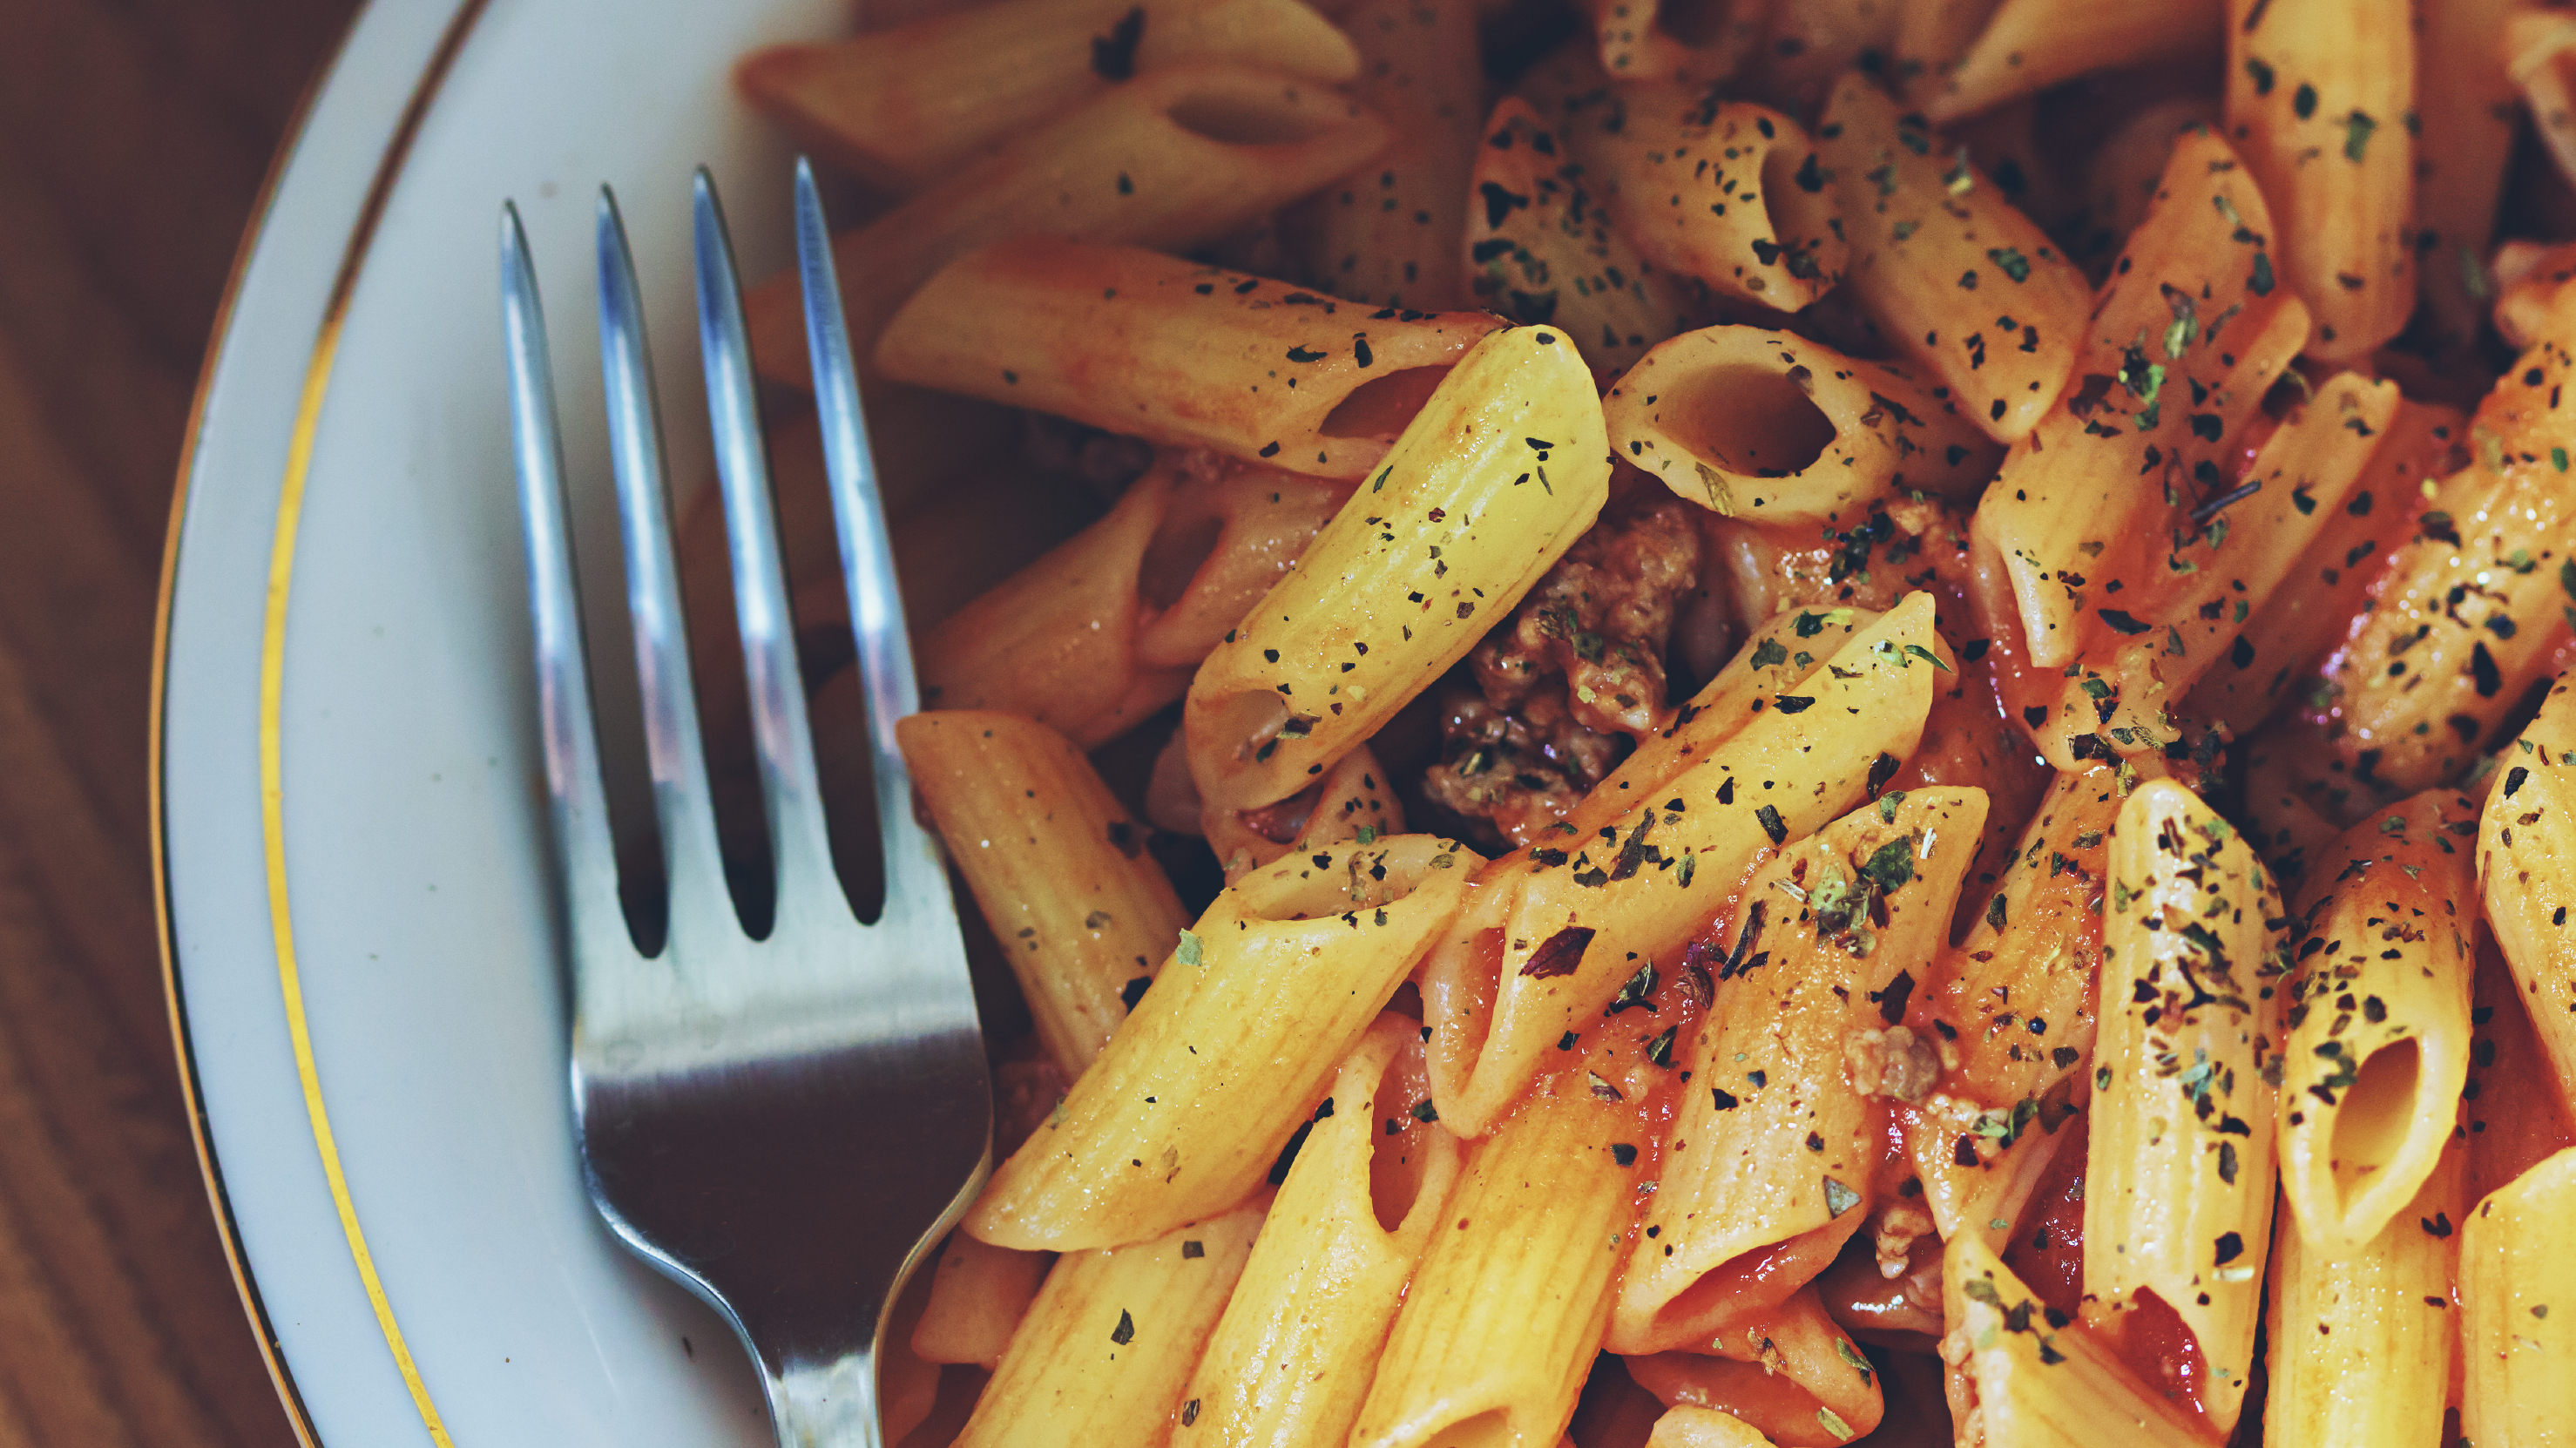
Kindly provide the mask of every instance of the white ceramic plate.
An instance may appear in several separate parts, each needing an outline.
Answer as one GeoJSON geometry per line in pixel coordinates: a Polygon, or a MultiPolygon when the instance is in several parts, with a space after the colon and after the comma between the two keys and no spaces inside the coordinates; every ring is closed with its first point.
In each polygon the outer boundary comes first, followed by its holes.
{"type": "MultiPolygon", "coordinates": [[[[219,1211],[289,1406],[308,1437],[330,1445],[751,1445],[769,1441],[754,1377],[718,1318],[617,1248],[582,1196],[569,1129],[565,1020],[549,897],[496,291],[498,209],[517,199],[544,285],[573,476],[604,479],[590,233],[597,185],[616,186],[643,274],[677,476],[705,443],[686,267],[688,175],[702,161],[719,179],[748,276],[764,276],[787,260],[789,151],[731,96],[728,60],[758,43],[834,32],[848,23],[843,0],[384,0],[361,18],[289,146],[231,299],[190,442],[168,594],[157,756],[171,981],[219,1211]]],[[[590,487],[581,523],[586,561],[614,552],[604,488],[590,487]]],[[[591,617],[614,620],[614,578],[593,567],[591,617]]],[[[592,653],[613,665],[628,649],[602,630],[592,653]]]]}

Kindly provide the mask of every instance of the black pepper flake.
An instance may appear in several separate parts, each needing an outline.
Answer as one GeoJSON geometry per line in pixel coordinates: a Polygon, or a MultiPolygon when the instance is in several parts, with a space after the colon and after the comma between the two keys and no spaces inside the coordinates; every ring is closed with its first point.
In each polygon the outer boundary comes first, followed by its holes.
{"type": "Polygon", "coordinates": [[[1747,1073],[1747,1079],[1751,1086],[1758,1090],[1767,1087],[1767,1072],[1760,1070],[1755,1070],[1747,1073]]]}
{"type": "Polygon", "coordinates": [[[1188,1239],[1182,1243],[1182,1257],[1186,1260],[1204,1259],[1205,1253],[1203,1242],[1195,1239],[1188,1239]]]}
{"type": "Polygon", "coordinates": [[[1194,1398],[1187,1401],[1182,1408],[1179,1421],[1183,1427],[1193,1426],[1199,1417],[1201,1400],[1194,1398]]]}
{"type": "Polygon", "coordinates": [[[1734,801],[1734,780],[1731,776],[1723,781],[1717,794],[1717,802],[1723,805],[1731,805],[1734,801]]]}
{"type": "Polygon", "coordinates": [[[1119,1320],[1111,1335],[1113,1343],[1124,1346],[1132,1342],[1135,1335],[1135,1328],[1131,1314],[1126,1310],[1122,1309],[1119,1320]]]}
{"type": "Polygon", "coordinates": [[[2096,611],[2106,624],[2119,633],[2126,635],[2140,635],[2151,631],[2153,625],[2140,621],[2126,611],[2101,607],[2096,611]]]}
{"type": "Polygon", "coordinates": [[[1714,1109],[1721,1112],[1733,1110],[1740,1104],[1738,1098],[1722,1089],[1711,1088],[1714,1109]]]}
{"type": "Polygon", "coordinates": [[[1915,983],[1909,971],[1901,970],[1883,991],[1871,993],[1871,998],[1879,1003],[1881,1017],[1886,1024],[1894,1026],[1901,1022],[1905,1014],[1915,983]]]}
{"type": "Polygon", "coordinates": [[[1324,360],[1327,354],[1298,346],[1292,346],[1285,354],[1286,358],[1293,363],[1305,364],[1324,360]]]}
{"type": "Polygon", "coordinates": [[[2241,1235],[2233,1230],[2222,1234],[2216,1239],[2214,1260],[2217,1265],[2225,1265],[2243,1255],[2244,1245],[2241,1235]]]}
{"type": "Polygon", "coordinates": [[[1755,811],[1757,820],[1774,845],[1784,844],[1788,833],[1785,824],[1776,808],[1769,805],[1762,805],[1755,811]]]}
{"type": "Polygon", "coordinates": [[[1152,978],[1148,976],[1138,976],[1126,982],[1121,991],[1122,1000],[1127,1010],[1133,1012],[1144,997],[1152,983],[1152,978]]]}
{"type": "Polygon", "coordinates": [[[2483,698],[2493,698],[2501,691],[2502,681],[2499,669],[2483,641],[2478,641],[2472,646],[2471,671],[2477,693],[2483,698]]]}
{"type": "Polygon", "coordinates": [[[1272,441],[1259,450],[1258,455],[1263,458],[1268,458],[1277,455],[1280,450],[1280,444],[1276,441],[1272,441]]]}
{"type": "Polygon", "coordinates": [[[1866,781],[1866,795],[1875,801],[1901,768],[1901,761],[1890,753],[1882,751],[1870,766],[1866,781]]]}
{"type": "Polygon", "coordinates": [[[1616,1164],[1623,1168],[1634,1165],[1638,1155],[1638,1149],[1634,1144],[1620,1143],[1613,1143],[1610,1148],[1616,1164]]]}
{"type": "Polygon", "coordinates": [[[1354,337],[1354,356],[1358,366],[1364,369],[1373,365],[1373,354],[1363,333],[1354,337]]]}

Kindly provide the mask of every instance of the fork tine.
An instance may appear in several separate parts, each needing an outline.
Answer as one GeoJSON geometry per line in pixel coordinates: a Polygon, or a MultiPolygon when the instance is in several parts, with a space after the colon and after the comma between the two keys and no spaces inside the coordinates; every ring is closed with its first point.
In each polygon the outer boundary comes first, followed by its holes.
{"type": "Polygon", "coordinates": [[[677,575],[659,418],[637,279],[614,193],[602,186],[595,215],[604,398],[616,486],[644,727],[664,857],[670,939],[686,932],[721,929],[732,917],[714,819],[677,575]]]}
{"type": "Polygon", "coordinates": [[[809,164],[802,156],[797,162],[795,220],[807,336],[862,684],[867,700],[877,809],[885,861],[887,911],[943,908],[946,879],[935,845],[913,815],[911,781],[894,733],[896,721],[919,710],[918,689],[878,481],[866,431],[828,229],[809,164]]]}
{"type": "Polygon", "coordinates": [[[574,945],[583,954],[631,944],[619,904],[585,657],[577,585],[568,531],[561,444],[541,302],[524,232],[513,204],[504,203],[500,239],[503,311],[515,462],[523,517],[539,700],[540,733],[550,795],[550,814],[574,945]]]}
{"type": "Polygon", "coordinates": [[[702,166],[694,180],[694,225],[702,359],[723,498],[755,738],[778,878],[776,933],[786,932],[792,917],[831,901],[845,919],[850,912],[835,878],[817,789],[807,713],[778,543],[765,448],[759,422],[737,271],[712,177],[702,166]]]}

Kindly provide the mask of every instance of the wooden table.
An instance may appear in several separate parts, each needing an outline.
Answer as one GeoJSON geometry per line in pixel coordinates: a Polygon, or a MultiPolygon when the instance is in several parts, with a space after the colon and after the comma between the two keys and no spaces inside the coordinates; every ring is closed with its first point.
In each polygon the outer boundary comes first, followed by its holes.
{"type": "Polygon", "coordinates": [[[158,573],[176,463],[202,356],[241,233],[281,136],[356,8],[352,0],[0,0],[0,1445],[278,1445],[294,1442],[226,1267],[186,1123],[161,979],[148,861],[146,718],[158,573]]]}

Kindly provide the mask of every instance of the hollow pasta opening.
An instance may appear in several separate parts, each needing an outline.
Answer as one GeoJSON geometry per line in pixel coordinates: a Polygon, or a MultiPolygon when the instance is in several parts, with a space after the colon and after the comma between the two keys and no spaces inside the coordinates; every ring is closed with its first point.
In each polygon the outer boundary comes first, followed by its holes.
{"type": "Polygon", "coordinates": [[[1254,90],[1214,90],[1187,95],[1174,102],[1165,113],[1179,128],[1221,144],[1251,146],[1300,143],[1332,127],[1330,115],[1290,103],[1273,94],[1254,90]]]}
{"type": "Polygon", "coordinates": [[[1226,520],[1218,515],[1192,520],[1183,526],[1157,532],[1141,559],[1138,583],[1139,600],[1156,611],[1169,609],[1183,597],[1202,566],[1212,556],[1222,536],[1226,520]]]}
{"type": "Polygon", "coordinates": [[[1316,431],[1324,438],[1389,440],[1397,438],[1452,369],[1448,364],[1401,369],[1360,384],[1327,414],[1316,431]]]}
{"type": "Polygon", "coordinates": [[[1373,1213],[1381,1230],[1394,1234],[1418,1203],[1427,1164],[1424,1149],[1426,1126],[1417,1113],[1418,1104],[1426,1109],[1431,1095],[1421,1050],[1416,1046],[1397,1051],[1385,1069],[1374,1096],[1372,1143],[1369,1183],[1373,1213]]]}
{"type": "Polygon", "coordinates": [[[1497,1408],[1436,1430],[1420,1441],[1443,1448],[1512,1448],[1522,1440],[1512,1429],[1508,1410],[1497,1408]]]}
{"type": "Polygon", "coordinates": [[[1695,454],[1712,459],[1732,473],[1761,477],[1793,476],[1814,464],[1836,438],[1836,428],[1798,382],[1799,367],[1784,373],[1755,362],[1724,363],[1691,380],[1691,396],[1677,408],[1667,403],[1663,419],[1672,436],[1695,454]]]}
{"type": "Polygon", "coordinates": [[[2367,1187],[2377,1172],[2395,1158],[2413,1129],[2421,1065],[2418,1041],[2409,1038],[2386,1045],[2365,1058],[2337,1113],[2330,1141],[2330,1159],[2338,1192],[2346,1197],[2367,1187]]]}

